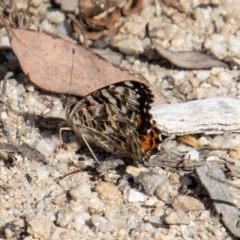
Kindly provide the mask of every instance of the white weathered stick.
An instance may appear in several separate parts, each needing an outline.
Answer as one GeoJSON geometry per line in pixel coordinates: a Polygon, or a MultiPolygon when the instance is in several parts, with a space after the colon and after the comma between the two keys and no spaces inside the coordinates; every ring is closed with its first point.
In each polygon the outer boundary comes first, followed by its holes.
{"type": "Polygon", "coordinates": [[[167,134],[181,135],[201,133],[210,134],[222,134],[229,131],[234,132],[240,132],[240,100],[232,98],[224,97],[220,97],[218,98],[211,98],[209,99],[192,101],[184,103],[173,104],[156,106],[157,107],[152,108],[152,112],[154,120],[156,120],[158,128],[167,134]]]}

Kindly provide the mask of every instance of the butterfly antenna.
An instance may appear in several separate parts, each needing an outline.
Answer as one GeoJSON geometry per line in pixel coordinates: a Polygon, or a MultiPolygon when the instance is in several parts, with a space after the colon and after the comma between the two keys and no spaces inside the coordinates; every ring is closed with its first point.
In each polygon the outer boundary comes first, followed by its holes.
{"type": "Polygon", "coordinates": [[[70,79],[69,94],[69,98],[71,93],[72,82],[73,68],[74,60],[75,48],[73,48],[72,51],[72,61],[71,72],[70,79]]]}

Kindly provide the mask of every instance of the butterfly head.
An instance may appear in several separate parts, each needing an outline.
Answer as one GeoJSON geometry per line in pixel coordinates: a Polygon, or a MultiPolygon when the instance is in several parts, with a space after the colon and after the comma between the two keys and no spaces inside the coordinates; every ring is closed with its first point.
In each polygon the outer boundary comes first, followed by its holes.
{"type": "Polygon", "coordinates": [[[75,97],[70,97],[66,95],[61,95],[61,98],[63,109],[67,111],[67,110],[71,108],[71,106],[72,106],[78,102],[78,99],[75,97]]]}

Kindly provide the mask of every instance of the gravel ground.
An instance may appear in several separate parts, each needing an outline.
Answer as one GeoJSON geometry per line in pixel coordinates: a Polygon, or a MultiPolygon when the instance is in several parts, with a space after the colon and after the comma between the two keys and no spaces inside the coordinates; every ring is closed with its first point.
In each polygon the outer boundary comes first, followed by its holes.
{"type": "MultiPolygon", "coordinates": [[[[0,67],[1,73],[9,71],[5,100],[14,108],[33,114],[26,117],[15,114],[5,106],[1,106],[2,131],[0,137],[0,144],[6,143],[18,146],[24,143],[39,151],[45,158],[21,152],[1,148],[0,177],[0,235],[1,239],[142,239],[197,239],[235,239],[221,222],[214,210],[207,194],[197,183],[196,176],[192,173],[174,169],[155,167],[150,168],[133,166],[126,160],[129,166],[123,165],[121,161],[115,161],[118,168],[114,170],[109,170],[100,174],[94,169],[94,162],[90,154],[84,150],[79,154],[74,153],[79,147],[78,139],[70,132],[63,132],[63,138],[66,143],[64,149],[59,149],[60,143],[58,128],[65,125],[63,121],[51,119],[44,122],[38,115],[50,116],[59,115],[64,116],[59,96],[42,91],[31,84],[21,71],[11,71],[10,64],[17,61],[10,50],[1,50],[0,55],[3,63],[0,67]],[[59,177],[80,168],[80,172],[63,178],[59,177]]],[[[141,12],[121,19],[118,24],[123,24],[112,44],[125,54],[120,66],[144,77],[150,83],[158,87],[170,103],[174,103],[220,96],[239,98],[240,93],[239,72],[237,65],[232,70],[217,68],[209,70],[184,70],[166,67],[166,63],[145,50],[151,48],[149,39],[144,37],[145,24],[149,21],[151,34],[166,48],[176,51],[198,50],[208,52],[221,59],[230,56],[235,57],[236,61],[240,56],[239,7],[238,1],[206,1],[182,1],[187,15],[160,2],[148,0],[141,12]]],[[[41,30],[63,35],[68,33],[63,24],[64,14],[59,10],[50,10],[48,1],[41,3],[36,1],[34,11],[45,17],[34,23],[41,30]]],[[[229,133],[221,136],[202,137],[202,142],[206,141],[217,148],[231,148],[239,146],[240,134],[229,133]]],[[[174,142],[176,150],[198,158],[198,152],[191,148],[174,142]]],[[[239,191],[232,190],[235,205],[239,206],[239,191]]],[[[107,155],[96,148],[96,156],[103,161],[107,155]]],[[[0,38],[3,47],[5,39],[5,31],[0,29],[0,38]]]]}

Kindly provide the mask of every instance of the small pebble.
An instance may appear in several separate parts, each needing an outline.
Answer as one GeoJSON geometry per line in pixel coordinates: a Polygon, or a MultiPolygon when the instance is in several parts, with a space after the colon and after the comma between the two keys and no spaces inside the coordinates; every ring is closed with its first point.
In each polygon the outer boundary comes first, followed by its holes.
{"type": "Polygon", "coordinates": [[[171,212],[167,217],[166,215],[165,222],[168,224],[174,224],[181,225],[183,224],[188,225],[190,224],[190,220],[188,216],[184,211],[178,210],[179,211],[175,211],[171,212]]]}
{"type": "Polygon", "coordinates": [[[75,215],[73,219],[75,224],[74,224],[76,231],[81,231],[83,226],[84,226],[85,222],[81,215],[75,215]]]}
{"type": "Polygon", "coordinates": [[[157,198],[161,200],[167,204],[171,204],[175,196],[178,194],[177,191],[173,190],[173,187],[171,186],[165,185],[161,185],[163,186],[158,187],[155,192],[156,193],[154,193],[157,198]]]}
{"type": "Polygon", "coordinates": [[[138,55],[142,54],[144,50],[142,44],[143,43],[139,40],[130,39],[130,40],[123,41],[120,43],[119,44],[119,51],[125,54],[130,55],[138,55]]]}
{"type": "Polygon", "coordinates": [[[56,222],[59,226],[64,227],[66,227],[73,218],[74,216],[74,212],[69,208],[65,208],[65,209],[58,212],[57,214],[57,218],[56,222]]]}
{"type": "Polygon", "coordinates": [[[90,184],[85,183],[82,183],[82,184],[70,190],[69,193],[72,199],[76,200],[84,198],[87,198],[91,196],[91,189],[89,185],[90,184]]]}
{"type": "Polygon", "coordinates": [[[205,208],[202,202],[195,198],[183,195],[177,195],[179,196],[175,197],[172,203],[173,208],[176,210],[181,210],[185,212],[197,210],[205,210],[205,208]]]}
{"type": "Polygon", "coordinates": [[[49,174],[49,172],[46,168],[45,166],[41,166],[43,167],[38,167],[36,170],[37,176],[39,181],[40,180],[41,181],[47,178],[48,178],[49,174]]]}
{"type": "Polygon", "coordinates": [[[190,150],[184,157],[185,159],[192,160],[197,160],[198,162],[200,155],[199,157],[199,152],[197,150],[193,149],[194,150],[190,150]]]}
{"type": "Polygon", "coordinates": [[[172,77],[176,80],[184,79],[185,75],[185,71],[178,71],[178,72],[172,75],[172,77]]]}
{"type": "Polygon", "coordinates": [[[111,200],[116,200],[121,198],[122,197],[121,193],[116,186],[111,183],[107,182],[103,182],[101,183],[95,188],[96,192],[98,192],[101,197],[101,198],[111,200]]]}
{"type": "Polygon", "coordinates": [[[51,230],[53,226],[53,223],[44,216],[39,213],[38,214],[31,216],[30,216],[26,219],[27,225],[27,232],[32,235],[36,238],[43,239],[50,239],[51,235],[51,230]]]}
{"type": "Polygon", "coordinates": [[[91,216],[91,221],[94,226],[102,232],[104,233],[109,232],[111,231],[113,227],[112,226],[110,222],[105,218],[99,215],[94,214],[94,215],[91,216]]]}
{"type": "Polygon", "coordinates": [[[144,194],[135,189],[130,189],[129,192],[128,201],[131,202],[143,202],[147,200],[145,199],[149,198],[144,194]]]}
{"type": "Polygon", "coordinates": [[[147,206],[153,206],[156,202],[160,201],[154,196],[150,197],[145,201],[145,203],[147,206]]]}
{"type": "Polygon", "coordinates": [[[140,186],[142,186],[144,190],[147,195],[152,195],[158,186],[163,185],[165,185],[169,183],[167,179],[166,179],[160,175],[156,173],[150,172],[142,172],[135,178],[135,182],[142,185],[140,186]]]}
{"type": "Polygon", "coordinates": [[[49,155],[53,154],[54,150],[55,152],[55,147],[53,143],[48,139],[43,139],[38,141],[34,144],[34,148],[44,155],[45,157],[49,157],[49,155]]]}

